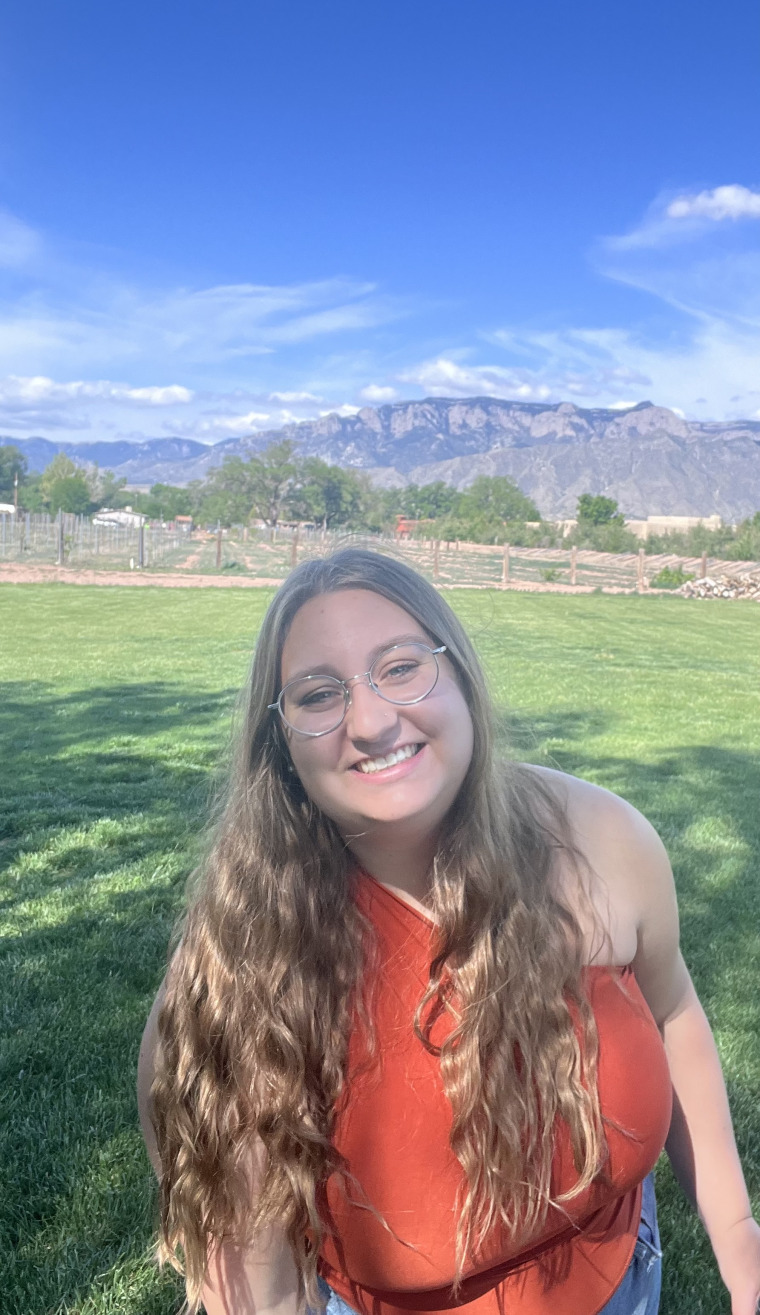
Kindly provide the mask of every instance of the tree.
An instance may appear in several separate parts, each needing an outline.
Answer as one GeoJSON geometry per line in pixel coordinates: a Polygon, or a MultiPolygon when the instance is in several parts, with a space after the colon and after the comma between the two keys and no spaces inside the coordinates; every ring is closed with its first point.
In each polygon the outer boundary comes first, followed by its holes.
{"type": "Polygon", "coordinates": [[[601,495],[593,495],[589,493],[585,493],[579,497],[577,507],[577,519],[580,527],[581,523],[587,526],[599,526],[613,524],[624,524],[624,515],[618,511],[618,502],[612,499],[601,495]]]}
{"type": "Polygon", "coordinates": [[[302,464],[300,486],[293,489],[288,499],[289,512],[300,519],[312,520],[328,528],[346,524],[357,516],[362,507],[363,487],[355,472],[330,465],[318,458],[309,458],[302,464]]]}
{"type": "Polygon", "coordinates": [[[248,463],[253,498],[252,507],[253,513],[274,529],[282,515],[289,495],[299,475],[298,463],[295,457],[295,445],[290,439],[270,444],[258,457],[251,458],[248,463]]]}
{"type": "Polygon", "coordinates": [[[40,492],[43,503],[52,515],[56,515],[59,510],[77,514],[84,514],[92,509],[92,471],[79,466],[64,453],[58,453],[44,470],[40,480],[40,492]]]}
{"type": "Polygon", "coordinates": [[[16,477],[18,477],[18,485],[20,490],[27,475],[27,460],[15,445],[9,444],[0,445],[0,501],[12,503],[14,499],[14,492],[16,477]]]}
{"type": "Polygon", "coordinates": [[[48,487],[48,499],[50,514],[54,516],[60,511],[77,514],[86,514],[91,508],[91,493],[85,476],[79,473],[55,479],[48,487]]]}
{"type": "Polygon", "coordinates": [[[203,520],[227,525],[247,523],[251,516],[254,503],[254,490],[249,463],[238,456],[225,456],[222,465],[213,469],[201,487],[199,501],[199,515],[203,520]]]}
{"type": "Polygon", "coordinates": [[[199,513],[208,520],[218,520],[225,524],[246,523],[253,515],[258,517],[274,528],[285,511],[287,502],[299,476],[299,465],[294,456],[295,444],[288,439],[269,445],[262,453],[245,461],[240,456],[226,456],[221,466],[213,469],[205,482],[199,513]]]}
{"type": "Polygon", "coordinates": [[[132,493],[129,497],[132,507],[152,520],[173,521],[177,516],[192,516],[197,508],[197,498],[190,489],[170,485],[163,483],[155,483],[147,493],[132,493]]]}
{"type": "Polygon", "coordinates": [[[91,500],[94,508],[98,509],[103,507],[112,508],[123,507],[132,500],[126,489],[126,477],[118,477],[110,470],[100,471],[99,466],[95,464],[84,473],[90,490],[91,500]]]}
{"type": "Polygon", "coordinates": [[[80,473],[84,476],[84,471],[79,468],[74,461],[62,452],[55,456],[42,473],[40,484],[42,496],[45,503],[49,504],[51,490],[56,481],[67,479],[80,473]]]}
{"type": "Polygon", "coordinates": [[[457,490],[440,480],[429,484],[420,486],[412,484],[399,491],[399,501],[401,513],[412,519],[437,519],[444,516],[455,515],[462,496],[457,490]]]}
{"type": "Polygon", "coordinates": [[[524,494],[512,480],[503,476],[488,477],[480,476],[466,489],[458,510],[459,515],[465,517],[474,513],[496,521],[541,521],[541,515],[534,502],[524,494]]]}

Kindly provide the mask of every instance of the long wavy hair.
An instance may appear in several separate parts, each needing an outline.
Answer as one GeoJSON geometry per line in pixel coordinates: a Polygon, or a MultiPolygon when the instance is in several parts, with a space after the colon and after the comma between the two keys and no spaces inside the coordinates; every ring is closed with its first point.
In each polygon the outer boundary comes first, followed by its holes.
{"type": "Polygon", "coordinates": [[[454,1011],[452,1031],[438,1053],[452,1116],[450,1144],[464,1171],[457,1236],[456,1285],[491,1229],[501,1224],[526,1239],[540,1227],[550,1209],[583,1192],[604,1167],[606,1150],[596,1088],[597,1034],[583,985],[581,932],[555,880],[560,851],[579,866],[566,814],[544,778],[524,765],[494,759],[492,710],[480,664],[460,622],[437,590],[398,559],[347,547],[327,558],[303,562],[278,590],[261,625],[223,806],[179,934],[160,1015],[152,1110],[161,1164],[159,1256],[184,1271],[189,1312],[198,1310],[209,1254],[225,1240],[246,1246],[273,1224],[285,1229],[309,1305],[320,1305],[316,1282],[327,1179],[348,1170],[331,1142],[336,1106],[344,1091],[347,1039],[361,1001],[369,932],[353,900],[353,859],[336,825],[309,800],[293,768],[279,718],[267,708],[279,695],[282,646],[297,610],[314,595],[355,588],[374,591],[405,609],[437,644],[445,644],[471,715],[475,744],[467,774],[442,829],[431,875],[430,908],[439,926],[428,983],[413,1023],[421,1043],[431,1048],[430,1027],[441,1006],[454,1011]],[[551,1197],[552,1165],[558,1118],[569,1130],[578,1180],[565,1197],[551,1197]]]}

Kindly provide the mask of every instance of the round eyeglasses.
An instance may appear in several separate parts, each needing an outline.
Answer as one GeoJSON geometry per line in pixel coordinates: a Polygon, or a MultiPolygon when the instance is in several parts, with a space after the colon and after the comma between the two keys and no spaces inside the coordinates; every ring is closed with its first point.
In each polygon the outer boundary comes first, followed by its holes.
{"type": "Polygon", "coordinates": [[[315,674],[297,678],[284,686],[276,702],[268,706],[279,713],[284,723],[298,734],[314,737],[324,735],[338,728],[343,721],[351,701],[351,684],[367,680],[374,692],[389,703],[402,706],[419,703],[432,692],[439,678],[438,655],[446,651],[445,645],[432,649],[420,643],[411,642],[394,645],[380,653],[367,672],[353,676],[344,681],[329,675],[315,674]]]}

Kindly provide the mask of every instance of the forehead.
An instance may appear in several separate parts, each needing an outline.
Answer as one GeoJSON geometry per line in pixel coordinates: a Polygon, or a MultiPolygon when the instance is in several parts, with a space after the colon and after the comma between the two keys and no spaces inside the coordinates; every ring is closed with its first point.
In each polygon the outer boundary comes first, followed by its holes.
{"type": "Polygon", "coordinates": [[[315,671],[320,667],[331,668],[349,675],[366,669],[379,645],[395,643],[402,639],[416,637],[426,643],[430,639],[423,627],[401,606],[369,590],[352,589],[316,596],[303,605],[295,615],[283,647],[282,662],[282,683],[305,669],[315,671]]]}

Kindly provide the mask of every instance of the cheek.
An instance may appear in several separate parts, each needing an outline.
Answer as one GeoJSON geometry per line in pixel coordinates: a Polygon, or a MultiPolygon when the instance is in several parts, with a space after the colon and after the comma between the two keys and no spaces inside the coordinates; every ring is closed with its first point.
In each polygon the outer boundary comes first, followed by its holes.
{"type": "Polygon", "coordinates": [[[293,767],[308,795],[317,803],[324,790],[327,776],[332,766],[329,749],[323,749],[321,745],[313,744],[307,745],[290,746],[293,767]]]}

